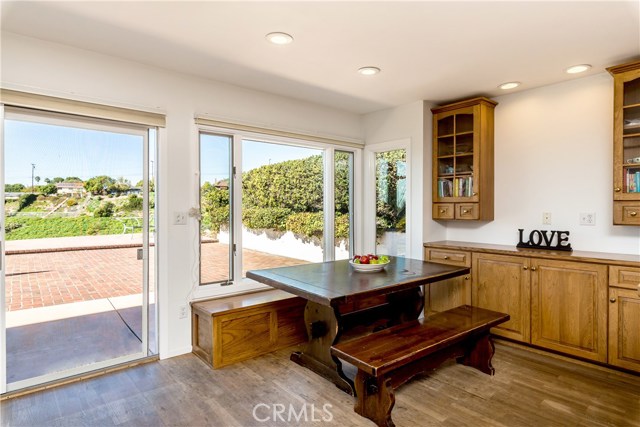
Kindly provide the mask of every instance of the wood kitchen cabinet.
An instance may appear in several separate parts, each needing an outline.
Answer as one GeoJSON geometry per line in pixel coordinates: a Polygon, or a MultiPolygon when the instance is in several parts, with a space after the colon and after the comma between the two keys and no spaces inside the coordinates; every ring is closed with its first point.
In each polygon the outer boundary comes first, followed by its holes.
{"type": "Polygon", "coordinates": [[[615,266],[611,266],[609,272],[609,330],[608,363],[623,368],[640,371],[640,268],[635,268],[615,266]]]}
{"type": "MultiPolygon", "coordinates": [[[[425,315],[429,315],[463,305],[471,305],[471,275],[466,275],[425,285],[425,315]]],[[[425,249],[425,260],[444,264],[471,267],[471,253],[463,251],[456,251],[433,249],[425,249]]]]}
{"type": "Polygon", "coordinates": [[[607,362],[607,266],[587,263],[538,259],[532,258],[530,262],[531,286],[531,343],[536,345],[592,360],[603,362],[607,362]]]}
{"type": "MultiPolygon", "coordinates": [[[[511,320],[491,330],[496,335],[577,357],[640,372],[640,259],[639,255],[576,251],[570,252],[521,249],[513,246],[467,242],[441,241],[425,243],[425,259],[434,262],[455,263],[466,262],[471,256],[471,295],[472,305],[510,314],[511,320]]],[[[458,301],[443,292],[439,296],[443,305],[447,302],[452,305],[458,301]]]]}
{"type": "Polygon", "coordinates": [[[475,306],[509,314],[510,320],[492,329],[492,333],[519,341],[530,342],[530,287],[528,259],[514,256],[501,255],[482,253],[474,253],[472,257],[472,305],[475,306]]]}
{"type": "Polygon", "coordinates": [[[612,67],[607,69],[614,78],[614,96],[613,119],[614,123],[613,146],[613,181],[614,185],[613,194],[613,223],[617,225],[640,225],[640,61],[633,62],[612,67]]]}
{"type": "Polygon", "coordinates": [[[433,108],[433,162],[432,191],[433,197],[432,214],[433,220],[480,220],[489,221],[494,219],[494,109],[497,103],[491,99],[481,97],[433,108]]]}

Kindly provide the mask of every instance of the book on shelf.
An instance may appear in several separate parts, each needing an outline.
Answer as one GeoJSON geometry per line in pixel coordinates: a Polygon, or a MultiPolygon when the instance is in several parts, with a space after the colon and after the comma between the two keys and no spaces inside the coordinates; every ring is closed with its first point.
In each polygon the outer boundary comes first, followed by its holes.
{"type": "Polygon", "coordinates": [[[453,179],[440,178],[438,181],[438,197],[471,197],[473,193],[473,179],[472,175],[467,177],[457,177],[453,179]]]}
{"type": "Polygon", "coordinates": [[[626,177],[626,187],[628,193],[636,193],[640,192],[640,170],[636,171],[634,170],[627,170],[626,177]]]}

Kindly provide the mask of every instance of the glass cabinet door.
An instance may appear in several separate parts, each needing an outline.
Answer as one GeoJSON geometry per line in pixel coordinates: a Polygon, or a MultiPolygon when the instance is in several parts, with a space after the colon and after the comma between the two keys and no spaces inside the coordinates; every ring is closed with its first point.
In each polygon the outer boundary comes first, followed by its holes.
{"type": "Polygon", "coordinates": [[[622,130],[622,183],[619,187],[623,193],[634,193],[640,196],[640,77],[623,83],[622,130]]]}
{"type": "Polygon", "coordinates": [[[473,109],[462,110],[437,119],[437,139],[436,148],[437,170],[437,199],[441,201],[471,200],[476,194],[474,178],[474,168],[476,168],[475,153],[475,144],[474,119],[473,109]]]}

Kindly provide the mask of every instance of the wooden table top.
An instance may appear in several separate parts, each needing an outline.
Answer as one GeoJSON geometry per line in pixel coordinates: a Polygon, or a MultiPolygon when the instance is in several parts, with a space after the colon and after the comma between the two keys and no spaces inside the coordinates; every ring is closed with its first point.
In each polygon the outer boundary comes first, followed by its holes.
{"type": "Polygon", "coordinates": [[[320,304],[331,306],[358,299],[391,293],[470,273],[469,267],[453,266],[400,257],[390,257],[390,262],[383,271],[374,273],[355,272],[347,260],[309,264],[260,270],[252,270],[247,272],[247,277],[257,281],[302,297],[320,304]]]}

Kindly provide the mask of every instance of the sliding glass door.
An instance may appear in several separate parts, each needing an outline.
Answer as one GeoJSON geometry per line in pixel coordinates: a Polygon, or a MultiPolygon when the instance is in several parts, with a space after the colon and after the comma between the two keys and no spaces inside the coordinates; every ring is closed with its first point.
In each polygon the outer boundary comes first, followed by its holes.
{"type": "Polygon", "coordinates": [[[3,142],[4,216],[4,302],[6,384],[9,391],[145,357],[156,352],[154,264],[155,242],[155,184],[154,180],[155,130],[151,128],[20,109],[8,109],[5,114],[3,142]]]}

